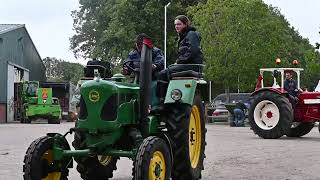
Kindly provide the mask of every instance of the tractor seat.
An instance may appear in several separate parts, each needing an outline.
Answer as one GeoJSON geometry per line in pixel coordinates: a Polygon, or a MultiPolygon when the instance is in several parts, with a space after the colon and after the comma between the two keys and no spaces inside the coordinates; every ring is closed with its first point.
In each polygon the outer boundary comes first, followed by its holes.
{"type": "Polygon", "coordinates": [[[183,71],[174,73],[171,74],[171,79],[186,79],[195,78],[200,79],[198,78],[203,78],[203,73],[194,71],[192,70],[185,70],[187,71],[183,71]]]}
{"type": "Polygon", "coordinates": [[[104,78],[105,77],[105,73],[106,69],[104,66],[98,65],[87,65],[84,69],[84,73],[85,77],[92,77],[93,79],[94,75],[94,69],[98,69],[98,70],[100,74],[100,76],[104,78]]]}

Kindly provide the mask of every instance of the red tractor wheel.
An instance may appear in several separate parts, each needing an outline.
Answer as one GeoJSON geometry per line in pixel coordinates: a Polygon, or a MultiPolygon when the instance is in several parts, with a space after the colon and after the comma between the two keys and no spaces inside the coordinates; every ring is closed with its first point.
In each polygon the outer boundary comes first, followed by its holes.
{"type": "Polygon", "coordinates": [[[280,94],[270,91],[261,91],[256,94],[253,99],[251,105],[249,112],[249,123],[254,133],[263,138],[268,139],[274,139],[279,138],[288,133],[290,130],[293,118],[293,114],[292,107],[288,99],[284,96],[280,94]]]}

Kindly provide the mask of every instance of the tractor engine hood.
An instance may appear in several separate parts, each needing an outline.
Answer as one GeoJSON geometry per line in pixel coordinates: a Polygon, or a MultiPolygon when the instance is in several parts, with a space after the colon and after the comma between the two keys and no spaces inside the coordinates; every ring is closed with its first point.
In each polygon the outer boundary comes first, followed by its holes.
{"type": "Polygon", "coordinates": [[[301,93],[299,97],[300,101],[304,103],[305,104],[309,104],[311,105],[316,104],[320,104],[320,92],[304,92],[302,93],[301,93]]]}
{"type": "Polygon", "coordinates": [[[111,132],[118,129],[124,124],[128,124],[132,123],[133,119],[131,118],[135,118],[134,112],[135,104],[139,97],[139,87],[131,84],[104,80],[98,79],[96,80],[91,80],[84,83],[81,87],[80,92],[81,96],[80,101],[79,126],[81,128],[89,129],[96,131],[111,132]]]}

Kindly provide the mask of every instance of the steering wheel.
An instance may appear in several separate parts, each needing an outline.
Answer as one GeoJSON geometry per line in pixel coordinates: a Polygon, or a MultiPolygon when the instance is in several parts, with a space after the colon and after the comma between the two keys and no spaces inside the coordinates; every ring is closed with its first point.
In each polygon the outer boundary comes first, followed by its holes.
{"type": "Polygon", "coordinates": [[[131,71],[135,71],[135,69],[134,68],[130,66],[130,62],[131,63],[135,62],[132,60],[128,60],[123,63],[123,67],[125,67],[131,70],[131,71]]]}

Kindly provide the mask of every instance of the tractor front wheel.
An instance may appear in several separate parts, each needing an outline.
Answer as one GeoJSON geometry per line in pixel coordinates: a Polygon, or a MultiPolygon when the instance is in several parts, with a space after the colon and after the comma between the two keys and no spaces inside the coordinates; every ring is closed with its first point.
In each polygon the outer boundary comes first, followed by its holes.
{"type": "MultiPolygon", "coordinates": [[[[117,169],[117,168],[116,164],[119,158],[115,157],[107,156],[89,156],[87,157],[80,157],[74,158],[78,165],[77,166],[77,170],[80,174],[82,179],[87,180],[108,180],[108,179],[113,177],[113,171],[117,169]]],[[[86,149],[86,145],[84,140],[85,134],[81,132],[75,132],[74,140],[72,144],[75,149],[77,150],[82,149],[86,149]]]]}
{"type": "Polygon", "coordinates": [[[165,141],[159,138],[154,136],[150,136],[143,140],[138,150],[134,163],[133,171],[132,176],[133,174],[133,180],[169,180],[171,175],[171,157],[169,148],[165,141]]]}
{"type": "Polygon", "coordinates": [[[201,172],[204,168],[203,164],[205,156],[205,144],[206,146],[205,138],[206,130],[205,126],[204,111],[200,95],[195,95],[193,105],[174,103],[176,104],[168,104],[167,110],[169,110],[167,122],[168,135],[170,139],[172,145],[174,157],[173,163],[172,180],[184,180],[186,179],[197,180],[201,178],[201,172]]]}
{"type": "MultiPolygon", "coordinates": [[[[53,157],[52,150],[54,139],[50,137],[45,136],[37,139],[31,143],[28,149],[24,158],[23,173],[24,180],[67,180],[67,178],[69,171],[67,167],[72,161],[72,158],[65,159],[61,161],[54,161],[53,157]]],[[[64,143],[60,146],[66,150],[70,149],[68,145],[64,143]]]]}
{"type": "Polygon", "coordinates": [[[254,133],[263,138],[268,139],[274,139],[279,138],[288,133],[290,130],[293,118],[293,114],[292,107],[288,99],[283,95],[278,94],[274,92],[268,91],[262,91],[255,95],[250,107],[249,114],[249,123],[254,133]]]}
{"type": "Polygon", "coordinates": [[[300,122],[294,122],[290,130],[286,135],[289,137],[299,137],[303,136],[307,134],[313,129],[314,125],[314,123],[312,122],[298,123],[300,122]]]}

